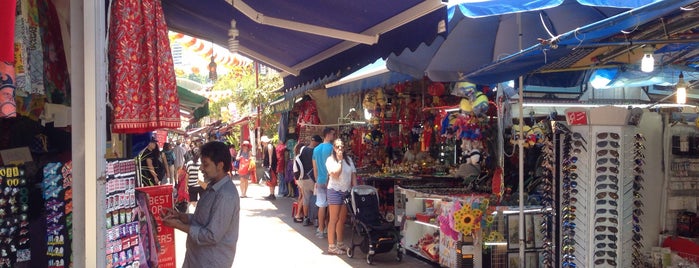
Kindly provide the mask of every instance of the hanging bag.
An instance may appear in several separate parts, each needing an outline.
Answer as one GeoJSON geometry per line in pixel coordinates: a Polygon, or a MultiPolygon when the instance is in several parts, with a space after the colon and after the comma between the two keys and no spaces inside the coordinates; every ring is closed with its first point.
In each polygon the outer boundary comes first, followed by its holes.
{"type": "Polygon", "coordinates": [[[250,169],[249,165],[251,161],[248,159],[250,158],[242,157],[241,158],[238,162],[239,162],[238,174],[242,175],[246,175],[249,174],[250,170],[250,169]]]}

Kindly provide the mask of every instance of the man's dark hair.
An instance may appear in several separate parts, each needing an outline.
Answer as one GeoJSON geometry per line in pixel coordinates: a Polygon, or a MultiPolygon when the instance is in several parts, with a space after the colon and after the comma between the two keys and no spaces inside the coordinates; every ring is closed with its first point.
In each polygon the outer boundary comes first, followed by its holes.
{"type": "Polygon", "coordinates": [[[330,133],[334,131],[335,131],[335,129],[331,127],[327,127],[323,129],[323,135],[324,137],[328,135],[330,133]]]}
{"type": "Polygon", "coordinates": [[[231,156],[228,147],[225,143],[217,141],[213,141],[205,144],[200,147],[200,155],[203,159],[203,157],[208,157],[216,166],[219,162],[223,162],[223,169],[227,172],[231,171],[231,156]]]}

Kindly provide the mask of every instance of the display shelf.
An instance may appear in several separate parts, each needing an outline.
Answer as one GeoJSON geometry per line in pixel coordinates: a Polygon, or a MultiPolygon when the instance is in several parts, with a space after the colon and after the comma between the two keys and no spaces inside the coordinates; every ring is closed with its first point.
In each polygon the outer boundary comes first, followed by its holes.
{"type": "Polygon", "coordinates": [[[414,224],[419,224],[438,229],[440,227],[437,224],[429,223],[417,220],[408,219],[405,221],[416,223],[414,224]]]}
{"type": "Polygon", "coordinates": [[[430,261],[437,262],[438,260],[439,259],[435,259],[423,253],[420,249],[410,246],[404,246],[404,248],[420,257],[430,261]]]}

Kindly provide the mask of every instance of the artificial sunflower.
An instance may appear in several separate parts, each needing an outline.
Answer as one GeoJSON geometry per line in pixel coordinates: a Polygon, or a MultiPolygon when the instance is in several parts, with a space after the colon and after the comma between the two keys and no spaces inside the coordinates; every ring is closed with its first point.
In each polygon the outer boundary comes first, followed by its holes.
{"type": "Polygon", "coordinates": [[[487,241],[495,242],[504,241],[505,239],[503,234],[497,231],[492,231],[486,238],[487,241]]]}
{"type": "Polygon", "coordinates": [[[489,226],[494,222],[494,217],[493,215],[489,215],[485,217],[486,224],[489,226]]]}
{"type": "Polygon", "coordinates": [[[454,228],[458,231],[465,235],[470,234],[473,230],[476,223],[476,217],[471,209],[470,205],[466,204],[459,210],[455,212],[454,216],[455,224],[454,228]]]}
{"type": "Polygon", "coordinates": [[[483,211],[478,209],[476,209],[472,211],[472,213],[476,218],[480,218],[483,214],[483,211]]]}

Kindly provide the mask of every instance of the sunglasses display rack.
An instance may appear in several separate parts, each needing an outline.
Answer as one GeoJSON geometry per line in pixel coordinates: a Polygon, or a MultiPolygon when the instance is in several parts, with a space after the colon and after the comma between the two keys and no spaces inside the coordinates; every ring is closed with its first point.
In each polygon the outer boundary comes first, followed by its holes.
{"type": "Polygon", "coordinates": [[[640,266],[642,245],[641,224],[643,220],[642,201],[644,152],[643,136],[631,127],[599,126],[573,126],[561,136],[560,182],[559,187],[561,192],[559,209],[560,225],[560,236],[559,259],[562,267],[625,267],[640,266]]]}
{"type": "Polygon", "coordinates": [[[72,163],[68,162],[64,164],[59,162],[46,164],[43,169],[42,192],[46,210],[46,219],[47,229],[46,239],[47,247],[48,267],[64,267],[71,266],[70,249],[72,238],[72,163]]]}
{"type": "Polygon", "coordinates": [[[542,251],[541,255],[543,259],[540,263],[546,268],[553,267],[554,262],[553,235],[553,221],[555,214],[553,210],[554,205],[553,202],[554,189],[553,180],[553,174],[555,174],[555,156],[553,144],[546,136],[542,152],[544,154],[542,166],[544,170],[542,178],[543,191],[542,203],[541,224],[537,227],[539,228],[538,232],[542,235],[542,251]]]}
{"type": "Polygon", "coordinates": [[[24,168],[21,166],[10,165],[6,166],[0,166],[0,242],[0,267],[16,267],[18,264],[30,261],[29,226],[28,212],[29,208],[28,192],[29,192],[27,181],[24,175],[24,168]]]}

